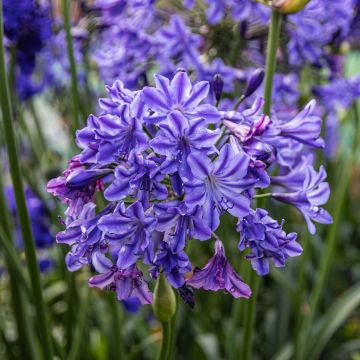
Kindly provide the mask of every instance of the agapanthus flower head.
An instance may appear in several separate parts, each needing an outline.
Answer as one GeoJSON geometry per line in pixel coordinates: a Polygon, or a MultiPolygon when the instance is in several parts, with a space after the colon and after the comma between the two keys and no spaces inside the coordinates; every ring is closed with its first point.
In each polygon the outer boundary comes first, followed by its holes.
{"type": "Polygon", "coordinates": [[[193,83],[185,70],[179,69],[172,77],[155,74],[155,87],[147,86],[141,90],[129,91],[120,80],[107,87],[108,97],[99,100],[100,114],[90,116],[86,127],[77,131],[77,143],[82,150],[81,154],[74,156],[63,176],[49,182],[48,191],[61,198],[68,207],[64,224],[67,228],[58,234],[57,242],[72,246],[65,259],[70,272],[88,265],[99,274],[91,277],[89,286],[116,291],[119,300],[135,299],[145,305],[153,300],[146,281],[164,278],[191,307],[195,302],[191,288],[230,292],[234,297],[250,297],[251,290],[236,273],[225,256],[224,246],[215,233],[224,215],[228,213],[236,218],[241,235],[239,251],[252,250],[247,256],[257,273],[263,275],[269,273],[269,261],[282,268],[287,259],[301,253],[296,234],[283,231],[283,224],[271,218],[265,209],[251,209],[258,188],[265,189],[272,185],[285,188],[284,192],[270,192],[273,198],[297,207],[304,215],[310,227],[313,221],[329,223],[329,215],[321,207],[327,200],[329,193],[322,167],[319,174],[310,166],[311,160],[298,163],[302,148],[318,148],[321,122],[319,117],[313,114],[314,103],[310,103],[304,110],[294,117],[290,114],[287,119],[278,118],[275,111],[269,117],[262,112],[263,100],[258,98],[249,110],[245,104],[237,111],[224,110],[220,111],[209,103],[210,82],[202,81],[193,83]],[[188,255],[188,243],[195,241],[209,241],[216,237],[214,256],[203,269],[196,268],[189,278],[193,266],[188,255]],[[271,168],[278,165],[280,175],[271,178],[271,168]],[[97,203],[97,197],[102,197],[102,202],[97,203]]]}

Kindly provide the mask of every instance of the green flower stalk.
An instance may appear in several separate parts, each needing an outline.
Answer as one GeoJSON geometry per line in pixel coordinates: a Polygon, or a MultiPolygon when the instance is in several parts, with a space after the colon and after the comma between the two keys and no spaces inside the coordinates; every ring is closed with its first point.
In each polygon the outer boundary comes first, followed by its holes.
{"type": "Polygon", "coordinates": [[[13,124],[13,115],[8,86],[8,82],[5,67],[3,23],[2,4],[2,0],[0,0],[0,82],[1,86],[0,93],[4,135],[8,156],[10,173],[13,185],[17,209],[23,238],[28,270],[30,275],[32,287],[33,297],[42,343],[42,347],[45,359],[52,359],[53,353],[50,332],[47,322],[40,280],[40,275],[30,221],[27,209],[23,187],[23,183],[18,159],[14,127],[13,124]]]}
{"type": "Polygon", "coordinates": [[[152,305],[154,313],[158,320],[161,321],[163,330],[163,338],[161,350],[159,357],[159,360],[165,360],[170,358],[170,348],[172,335],[171,332],[171,320],[174,316],[176,312],[176,299],[175,294],[171,287],[164,276],[161,272],[155,286],[154,295],[154,300],[152,305]]]}
{"type": "Polygon", "coordinates": [[[66,0],[62,0],[62,7],[66,37],[68,56],[70,65],[71,79],[71,83],[72,99],[73,103],[72,107],[73,113],[73,118],[72,129],[76,130],[80,128],[80,106],[79,93],[77,83],[77,72],[74,52],[73,43],[71,32],[70,13],[70,1],[66,0]]]}
{"type": "Polygon", "coordinates": [[[277,10],[273,10],[272,13],[271,22],[269,31],[267,53],[266,65],[265,76],[265,83],[264,100],[265,98],[264,113],[270,115],[272,99],[272,95],[273,81],[274,76],[276,67],[276,54],[278,47],[279,38],[281,26],[281,14],[277,10]]]}

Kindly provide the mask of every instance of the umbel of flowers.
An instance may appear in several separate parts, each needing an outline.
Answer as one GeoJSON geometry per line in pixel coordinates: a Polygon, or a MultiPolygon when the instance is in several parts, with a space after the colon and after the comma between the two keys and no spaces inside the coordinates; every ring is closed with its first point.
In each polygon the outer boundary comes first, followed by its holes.
{"type": "Polygon", "coordinates": [[[258,275],[268,275],[270,262],[277,267],[284,267],[287,259],[301,254],[302,249],[295,233],[285,233],[282,222],[273,219],[266,209],[256,207],[256,198],[266,196],[294,207],[302,214],[311,233],[316,233],[314,222],[329,224],[333,219],[322,206],[328,201],[329,189],[324,168],[314,169],[311,150],[325,146],[320,136],[321,120],[314,112],[315,102],[311,102],[296,116],[288,118],[272,113],[271,118],[262,113],[263,101],[260,97],[251,108],[243,110],[219,110],[207,102],[210,84],[204,80],[193,85],[186,72],[179,70],[171,80],[161,75],[155,75],[155,87],[146,87],[139,91],[129,91],[119,80],[107,89],[108,97],[99,100],[101,110],[98,116],[90,115],[86,127],[77,132],[76,141],[82,152],[72,158],[62,176],[48,182],[48,191],[68,205],[65,215],[66,229],[57,235],[57,242],[71,246],[66,258],[67,268],[73,272],[88,264],[98,273],[89,279],[89,286],[116,291],[118,300],[136,298],[143,304],[152,303],[153,297],[148,285],[150,280],[164,275],[171,286],[179,291],[186,301],[191,302],[191,288],[227,292],[236,297],[250,298],[251,289],[235,271],[227,259],[222,241],[216,234],[223,215],[227,213],[238,219],[237,228],[239,235],[238,248],[240,252],[247,250],[246,258],[258,275]],[[187,252],[187,244],[192,241],[211,241],[214,245],[214,254],[207,264],[190,262],[187,252]],[[271,176],[271,170],[277,167],[277,176],[271,176]]]}

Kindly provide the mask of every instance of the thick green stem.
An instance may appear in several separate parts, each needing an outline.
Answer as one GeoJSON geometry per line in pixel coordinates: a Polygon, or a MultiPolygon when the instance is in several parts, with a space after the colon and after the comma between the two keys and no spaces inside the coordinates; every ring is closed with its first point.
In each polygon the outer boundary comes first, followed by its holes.
{"type": "Polygon", "coordinates": [[[255,271],[251,271],[250,276],[249,283],[252,290],[252,294],[246,305],[245,313],[244,326],[244,334],[242,344],[242,355],[241,360],[252,360],[252,350],[254,327],[256,315],[256,308],[258,292],[260,282],[260,278],[255,271]]]}
{"type": "Polygon", "coordinates": [[[158,360],[169,360],[169,356],[171,341],[171,319],[170,321],[166,321],[162,322],[162,332],[163,336],[161,350],[158,360]]]}
{"type": "Polygon", "coordinates": [[[264,113],[270,116],[272,99],[273,78],[275,73],[276,65],[276,53],[278,48],[279,38],[281,26],[281,14],[276,10],[272,10],[272,14],[268,40],[267,53],[266,66],[265,79],[265,83],[264,100],[265,98],[264,113]]]}
{"type": "Polygon", "coordinates": [[[0,92],[4,131],[5,138],[8,156],[10,173],[13,185],[18,215],[21,228],[27,262],[27,265],[31,280],[34,301],[39,329],[42,339],[42,347],[45,359],[52,359],[53,355],[50,333],[47,322],[40,280],[40,275],[30,221],[27,209],[23,187],[23,183],[19,165],[13,125],[13,116],[7,81],[4,56],[3,29],[2,0],[0,0],[0,84],[1,88],[0,92]]]}
{"type": "Polygon", "coordinates": [[[124,315],[121,304],[115,297],[110,297],[109,302],[112,315],[112,331],[113,335],[112,340],[112,352],[113,356],[117,357],[120,359],[126,359],[127,357],[124,346],[124,330],[123,332],[124,315]]]}
{"type": "Polygon", "coordinates": [[[66,35],[67,48],[71,74],[71,86],[72,96],[73,106],[72,104],[73,118],[72,128],[75,132],[75,130],[80,128],[80,119],[79,121],[80,113],[80,104],[78,88],[77,83],[77,74],[75,58],[74,54],[73,41],[71,33],[70,14],[70,2],[67,0],[62,0],[62,5],[64,24],[66,35]]]}
{"type": "Polygon", "coordinates": [[[7,269],[9,273],[11,294],[12,298],[11,304],[12,304],[14,316],[17,328],[18,340],[21,353],[23,359],[36,359],[35,350],[31,336],[30,327],[31,321],[29,313],[28,314],[25,298],[25,293],[30,296],[28,283],[25,279],[21,265],[11,239],[11,224],[3,190],[3,185],[0,177],[0,214],[2,214],[0,221],[0,244],[4,253],[7,269]],[[26,290],[24,294],[21,287],[26,290]]]}

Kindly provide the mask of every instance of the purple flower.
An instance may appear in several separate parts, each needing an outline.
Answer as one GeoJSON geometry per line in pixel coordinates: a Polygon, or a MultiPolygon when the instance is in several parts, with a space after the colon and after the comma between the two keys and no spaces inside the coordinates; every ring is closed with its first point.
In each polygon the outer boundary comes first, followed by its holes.
{"type": "Polygon", "coordinates": [[[290,16],[287,28],[290,35],[290,40],[288,44],[288,49],[291,64],[300,66],[304,62],[309,62],[315,65],[320,66],[324,64],[323,60],[327,53],[327,46],[337,41],[338,43],[348,35],[354,14],[354,0],[344,0],[340,2],[337,0],[312,0],[302,11],[290,16]]]}
{"type": "MultiPolygon", "coordinates": [[[[53,245],[55,241],[55,237],[52,233],[50,225],[50,220],[48,212],[44,202],[28,187],[25,187],[25,191],[26,203],[28,210],[35,242],[37,249],[46,249],[53,245]]],[[[22,248],[23,246],[23,241],[18,216],[14,192],[13,188],[7,185],[4,190],[9,209],[14,219],[15,225],[15,237],[14,237],[16,245],[22,248]]]]}
{"type": "Polygon", "coordinates": [[[192,67],[199,65],[199,58],[200,54],[198,50],[203,38],[197,34],[193,34],[179,15],[173,15],[170,20],[169,24],[165,27],[160,28],[156,36],[159,46],[158,50],[159,52],[158,61],[163,66],[163,62],[167,63],[170,59],[174,58],[181,61],[181,66],[192,67]]]}
{"type": "Polygon", "coordinates": [[[142,272],[138,270],[135,265],[131,266],[126,269],[121,269],[112,263],[111,260],[102,255],[97,255],[93,264],[95,268],[101,275],[96,275],[90,278],[88,282],[90,287],[96,287],[101,289],[108,288],[113,291],[116,291],[118,301],[119,300],[127,300],[131,298],[137,298],[141,304],[151,304],[153,299],[152,294],[143,278],[142,272]]]}
{"type": "Polygon", "coordinates": [[[64,231],[59,232],[56,236],[57,243],[71,245],[71,250],[66,256],[65,261],[69,271],[76,271],[85,265],[92,264],[94,256],[98,253],[106,253],[108,250],[108,245],[105,240],[103,233],[99,228],[97,224],[100,218],[113,210],[114,206],[110,205],[96,216],[95,211],[96,205],[93,203],[87,203],[83,208],[81,213],[79,214],[78,219],[70,223],[64,231]]]}
{"type": "Polygon", "coordinates": [[[225,212],[228,212],[234,216],[241,218],[245,216],[249,213],[250,201],[246,197],[242,195],[243,191],[251,187],[257,180],[246,178],[249,162],[249,158],[241,153],[235,154],[228,143],[222,149],[218,158],[213,163],[209,158],[190,155],[188,160],[195,178],[185,184],[185,202],[191,209],[198,205],[203,209],[204,222],[213,232],[219,225],[219,216],[225,212]]]}
{"type": "Polygon", "coordinates": [[[155,75],[156,88],[150,87],[145,87],[142,91],[142,96],[144,101],[149,107],[153,113],[145,118],[148,123],[156,124],[164,122],[169,114],[175,111],[182,113],[185,117],[192,118],[204,118],[207,123],[217,123],[220,119],[220,115],[215,107],[209,104],[200,104],[207,97],[209,89],[209,83],[204,81],[198,83],[193,86],[187,74],[180,70],[174,77],[171,82],[166,78],[160,75],[155,75]]]}
{"type": "Polygon", "coordinates": [[[192,277],[186,280],[186,284],[198,289],[202,288],[205,290],[219,291],[220,290],[226,291],[236,298],[244,297],[248,299],[251,295],[251,291],[248,285],[245,284],[226,259],[223,245],[221,241],[217,240],[215,243],[215,253],[203,269],[195,268],[192,277]]]}
{"type": "Polygon", "coordinates": [[[254,211],[252,210],[250,214],[239,222],[237,229],[240,233],[240,241],[238,246],[240,251],[243,251],[247,248],[251,249],[251,253],[246,256],[247,259],[251,260],[252,266],[258,275],[267,275],[269,272],[269,267],[271,258],[276,267],[284,267],[287,258],[300,255],[302,251],[301,245],[296,242],[297,234],[295,233],[286,234],[282,227],[277,221],[268,216],[268,212],[262,209],[257,209],[254,211]]]}
{"type": "Polygon", "coordinates": [[[98,117],[92,115],[88,118],[88,122],[87,126],[81,130],[77,131],[77,145],[83,149],[80,160],[87,163],[99,163],[106,164],[116,162],[129,156],[131,149],[136,148],[140,150],[144,149],[147,143],[148,137],[144,132],[140,120],[133,112],[132,105],[138,100],[135,98],[131,104],[124,103],[116,108],[116,114],[105,114],[98,117]]]}
{"type": "Polygon", "coordinates": [[[324,141],[320,137],[322,120],[320,116],[314,114],[316,104],[317,103],[313,100],[308,103],[304,109],[291,120],[287,122],[282,122],[276,125],[280,131],[280,136],[287,137],[295,140],[303,144],[314,147],[318,147],[320,148],[324,147],[324,141]]]}
{"type": "Polygon", "coordinates": [[[240,112],[238,111],[223,112],[223,123],[235,136],[241,143],[244,151],[254,160],[258,160],[269,163],[275,160],[275,150],[273,143],[277,146],[279,131],[267,115],[261,113],[264,102],[262,98],[258,98],[250,109],[247,109],[240,112]]]}
{"type": "Polygon", "coordinates": [[[154,267],[152,271],[156,278],[161,268],[162,268],[171,286],[178,288],[184,285],[185,281],[185,274],[191,271],[192,268],[188,257],[184,251],[180,250],[175,252],[170,248],[169,239],[169,234],[165,232],[164,239],[159,242],[155,256],[153,261],[154,267]]]}
{"type": "Polygon", "coordinates": [[[167,240],[168,245],[173,252],[177,253],[185,248],[186,241],[192,239],[192,238],[200,240],[208,240],[211,236],[211,229],[204,223],[202,213],[201,207],[197,206],[194,209],[190,210],[186,207],[185,203],[178,201],[171,201],[157,204],[153,207],[158,220],[156,229],[159,231],[168,233],[167,240]]]}
{"type": "Polygon", "coordinates": [[[35,65],[35,59],[37,54],[45,45],[51,36],[51,23],[49,9],[45,6],[40,5],[36,2],[32,0],[19,0],[15,2],[11,0],[6,0],[3,2],[4,24],[4,33],[12,45],[16,47],[16,64],[24,75],[29,75],[34,71],[35,65]]]}
{"type": "Polygon", "coordinates": [[[93,55],[93,59],[97,64],[99,68],[101,77],[106,84],[110,84],[115,79],[121,79],[125,82],[126,86],[133,89],[137,88],[149,66],[149,62],[154,60],[156,45],[151,37],[144,31],[144,27],[135,26],[134,24],[130,24],[131,20],[125,17],[118,19],[119,23],[105,30],[102,34],[96,50],[93,55]]]}
{"type": "Polygon", "coordinates": [[[220,129],[212,131],[206,128],[206,122],[204,118],[189,119],[184,116],[178,111],[174,111],[169,115],[167,123],[163,123],[159,125],[160,129],[155,138],[150,141],[150,145],[156,153],[167,156],[167,162],[162,166],[176,169],[184,179],[192,179],[192,172],[188,163],[189,155],[199,153],[207,155],[215,152],[215,143],[220,134],[220,129]]]}
{"type": "Polygon", "coordinates": [[[283,193],[273,193],[272,197],[279,201],[293,205],[302,213],[307,223],[308,229],[311,234],[316,234],[316,228],[312,221],[324,224],[331,224],[333,220],[330,214],[322,207],[328,200],[330,193],[329,185],[324,181],[326,177],[326,172],[323,166],[320,167],[320,171],[317,173],[311,165],[305,166],[302,164],[286,175],[274,177],[272,179],[272,183],[283,186],[293,192],[283,193]]]}
{"type": "Polygon", "coordinates": [[[158,159],[150,156],[145,158],[139,153],[133,153],[128,162],[124,162],[116,167],[114,176],[115,176],[114,180],[105,191],[104,194],[105,198],[110,201],[118,201],[128,196],[136,197],[146,207],[150,199],[154,198],[160,200],[166,199],[168,194],[166,186],[160,182],[164,179],[164,175],[160,171],[160,167],[158,163],[158,159]]]}
{"type": "Polygon", "coordinates": [[[117,266],[122,269],[124,269],[136,263],[137,260],[145,255],[149,259],[151,250],[149,246],[151,239],[152,232],[155,230],[156,220],[154,216],[148,212],[146,214],[142,205],[138,200],[126,209],[122,206],[118,206],[114,213],[104,216],[99,220],[98,225],[99,229],[106,233],[106,237],[109,242],[118,244],[120,248],[118,254],[117,266]]]}
{"type": "Polygon", "coordinates": [[[349,79],[343,78],[337,79],[325,85],[315,87],[313,90],[316,95],[321,99],[321,102],[325,108],[330,111],[334,111],[340,109],[345,109],[349,108],[356,99],[360,97],[360,76],[355,76],[349,79]]]}
{"type": "Polygon", "coordinates": [[[196,69],[197,79],[202,80],[213,82],[213,89],[210,89],[210,96],[213,91],[216,95],[214,77],[220,76],[223,81],[223,85],[224,91],[228,92],[232,92],[234,87],[234,82],[238,75],[239,71],[232,67],[225,65],[221,58],[216,58],[210,63],[202,63],[198,65],[196,69]]]}

